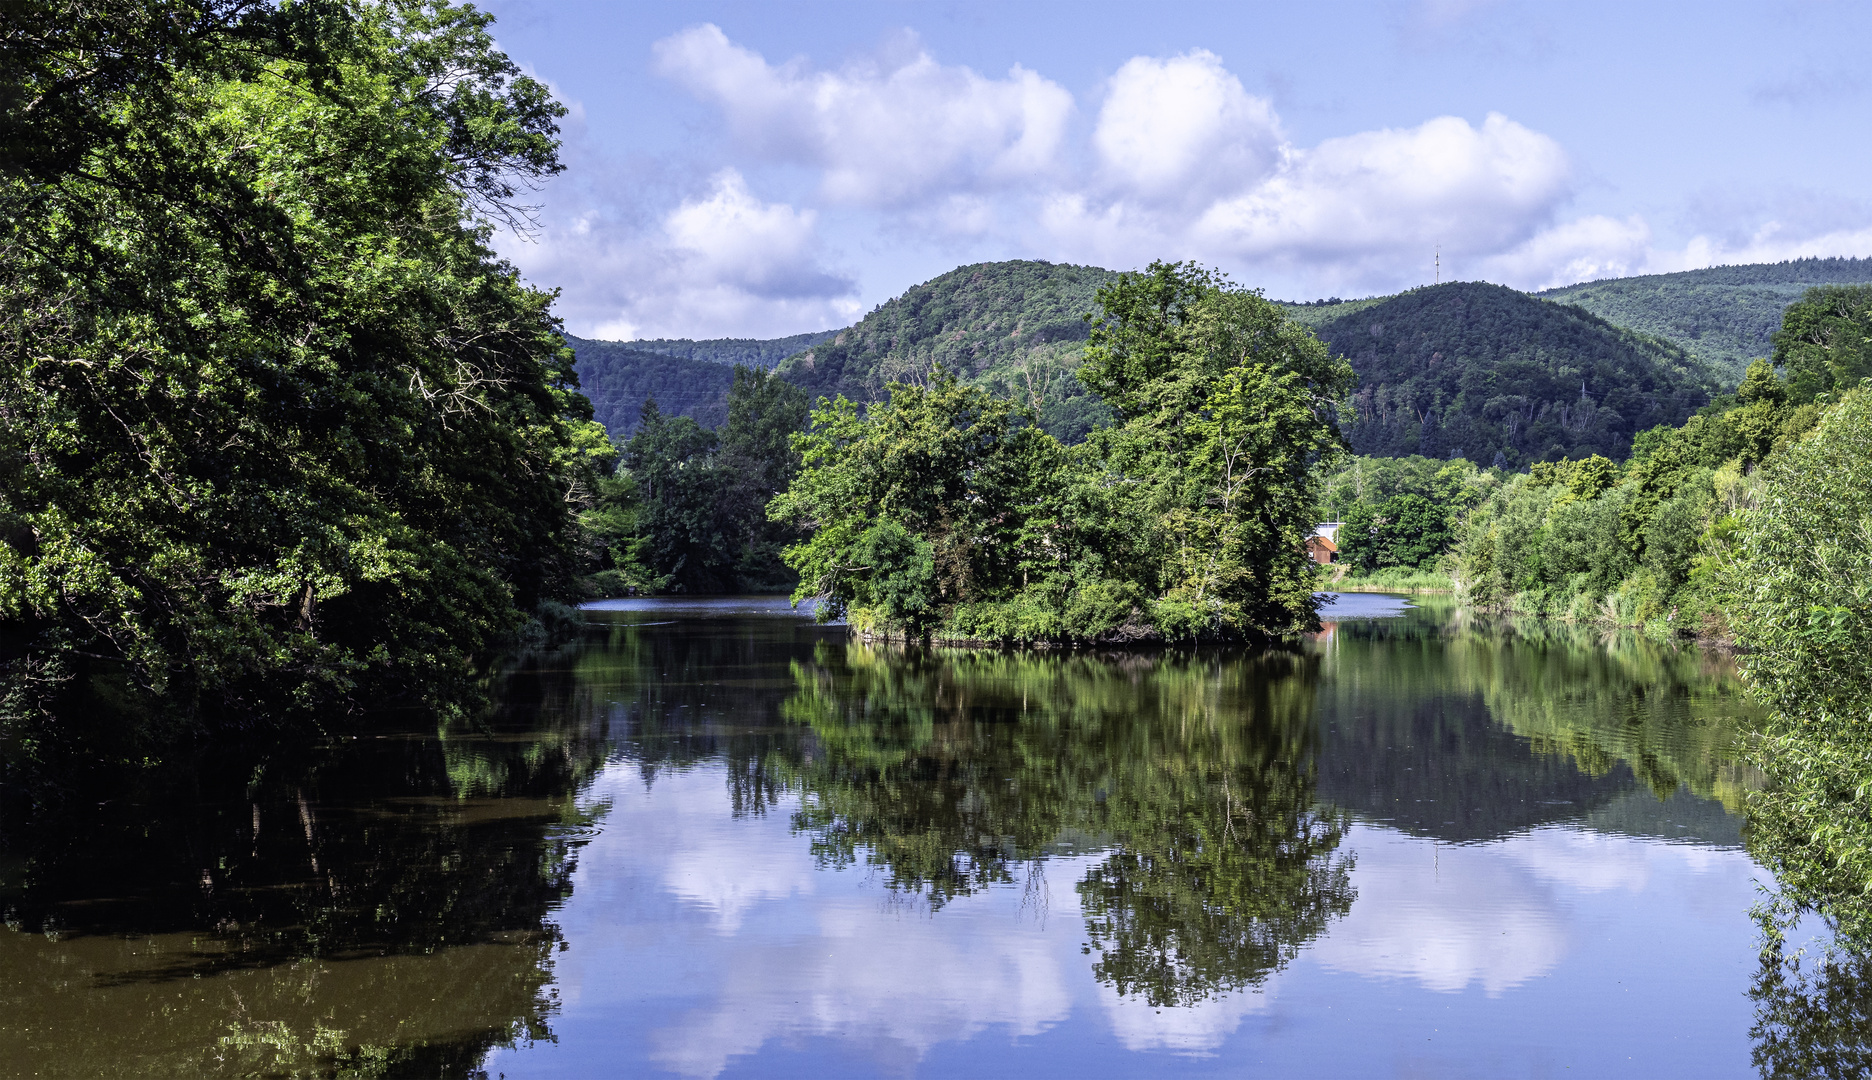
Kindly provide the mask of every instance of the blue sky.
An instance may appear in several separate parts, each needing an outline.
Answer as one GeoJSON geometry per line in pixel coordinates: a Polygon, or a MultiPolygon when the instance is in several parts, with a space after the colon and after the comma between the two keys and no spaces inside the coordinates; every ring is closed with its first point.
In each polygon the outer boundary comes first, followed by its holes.
{"type": "Polygon", "coordinates": [[[1195,258],[1284,300],[1383,293],[1429,281],[1440,247],[1443,279],[1482,279],[1530,289],[1609,276],[1814,255],[1872,255],[1872,149],[1861,51],[1872,34],[1872,6],[1840,3],[1521,4],[1492,0],[1290,4],[914,3],[651,3],[495,0],[499,44],[568,103],[566,173],[543,189],[538,235],[499,243],[533,283],[563,289],[560,308],[572,333],[610,338],[772,336],[845,325],[907,287],[967,262],[1026,257],[1134,269],[1156,258],[1195,258]]]}

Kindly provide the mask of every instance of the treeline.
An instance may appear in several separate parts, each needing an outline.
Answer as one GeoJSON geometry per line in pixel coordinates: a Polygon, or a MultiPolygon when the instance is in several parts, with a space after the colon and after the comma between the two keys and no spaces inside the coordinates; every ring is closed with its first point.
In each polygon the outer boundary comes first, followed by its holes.
{"type": "Polygon", "coordinates": [[[1434,576],[1445,559],[1465,513],[1500,481],[1497,470],[1482,470],[1464,459],[1440,460],[1414,455],[1400,458],[1354,456],[1345,461],[1323,481],[1320,520],[1341,523],[1336,535],[1338,575],[1349,573],[1370,584],[1403,587],[1440,584],[1434,576]]]}
{"type": "Polygon", "coordinates": [[[1474,605],[1487,609],[1629,625],[1651,625],[1659,631],[1726,638],[1729,597],[1714,587],[1714,569],[1728,556],[1744,513],[1761,502],[1760,470],[1797,446],[1845,391],[1872,374],[1872,286],[1815,288],[1787,311],[1771,358],[1755,361],[1735,392],[1719,396],[1680,426],[1660,425],[1638,435],[1625,461],[1597,454],[1534,464],[1522,473],[1424,457],[1353,457],[1322,478],[1321,519],[1341,521],[1339,561],[1353,574],[1389,581],[1406,572],[1443,574],[1474,605]]]}
{"type": "Polygon", "coordinates": [[[1543,465],[1504,480],[1468,517],[1450,567],[1471,600],[1481,606],[1632,624],[1654,623],[1683,632],[1726,638],[1734,601],[1716,571],[1732,557],[1747,513],[1762,506],[1763,467],[1781,461],[1809,435],[1842,395],[1872,373],[1866,338],[1872,335],[1872,286],[1817,288],[1787,311],[1772,358],[1754,362],[1736,392],[1718,399],[1680,427],[1659,427],[1639,435],[1631,458],[1620,466],[1600,457],[1543,465]]]}
{"type": "Polygon", "coordinates": [[[764,370],[738,366],[732,368],[724,423],[712,431],[692,417],[664,413],[653,398],[644,403],[632,436],[618,445],[614,471],[599,481],[597,503],[581,517],[596,560],[587,588],[602,596],[666,593],[785,592],[798,580],[779,559],[783,546],[798,537],[795,531],[767,519],[766,505],[792,482],[800,459],[790,440],[805,425],[808,409],[805,392],[764,370]]]}

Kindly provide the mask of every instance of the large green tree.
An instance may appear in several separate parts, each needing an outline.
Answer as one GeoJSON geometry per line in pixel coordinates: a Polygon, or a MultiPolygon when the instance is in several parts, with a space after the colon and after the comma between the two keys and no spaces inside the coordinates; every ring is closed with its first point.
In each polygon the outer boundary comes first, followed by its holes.
{"type": "Polygon", "coordinates": [[[606,444],[578,393],[548,293],[528,288],[489,248],[492,219],[524,224],[521,192],[557,171],[557,103],[492,45],[488,15],[442,2],[73,1],[0,7],[0,403],[0,715],[17,759],[87,717],[130,712],[248,726],[334,706],[400,699],[448,709],[476,701],[477,662],[519,632],[537,606],[567,591],[577,570],[572,513],[606,444]]]}
{"type": "Polygon", "coordinates": [[[600,480],[597,504],[583,517],[588,531],[608,552],[611,566],[595,575],[591,584],[604,593],[649,592],[717,593],[785,591],[794,582],[780,561],[780,550],[795,534],[767,517],[766,504],[790,484],[800,461],[790,442],[806,421],[805,393],[770,373],[736,365],[731,371],[726,420],[717,430],[706,429],[690,416],[666,414],[653,398],[643,402],[634,435],[621,446],[616,474],[600,480]]]}

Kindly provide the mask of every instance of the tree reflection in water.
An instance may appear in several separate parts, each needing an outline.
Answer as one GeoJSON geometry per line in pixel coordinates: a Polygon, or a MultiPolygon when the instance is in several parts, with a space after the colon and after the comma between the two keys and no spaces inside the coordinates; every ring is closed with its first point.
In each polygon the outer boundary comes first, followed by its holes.
{"type": "Polygon", "coordinates": [[[196,759],[146,771],[134,786],[104,791],[69,790],[60,808],[9,821],[1,836],[0,907],[11,930],[0,941],[0,1075],[469,1075],[491,1046],[549,1037],[551,959],[560,937],[548,914],[569,892],[576,851],[595,813],[577,795],[604,758],[602,745],[574,728],[539,731],[536,718],[578,715],[562,699],[575,685],[522,672],[510,679],[505,715],[470,729],[335,737],[314,745],[211,748],[196,759]]]}
{"type": "Polygon", "coordinates": [[[1748,844],[1757,861],[1777,872],[1777,890],[1754,912],[1762,934],[1760,965],[1749,996],[1755,1003],[1753,1062],[1764,1078],[1857,1078],[1872,1075],[1872,899],[1860,878],[1828,858],[1824,846],[1814,842],[1811,819],[1785,813],[1785,802],[1764,796],[1750,801],[1748,844]],[[1823,929],[1823,940],[1808,942],[1797,940],[1818,922],[1823,929]]]}
{"type": "Polygon", "coordinates": [[[1114,656],[911,650],[827,643],[794,670],[797,689],[781,710],[813,736],[795,755],[775,755],[771,764],[803,797],[795,822],[827,865],[864,861],[880,868],[890,888],[924,897],[933,907],[993,884],[1013,882],[1024,864],[1057,853],[1087,849],[1104,853],[1077,886],[1098,979],[1159,1006],[1184,1004],[1261,983],[1352,905],[1351,856],[1338,850],[1348,822],[1314,802],[1313,710],[1317,660],[1281,650],[1250,657],[1136,653],[1114,656]]]}
{"type": "Polygon", "coordinates": [[[1756,1020],[1751,1032],[1754,1064],[1763,1077],[1777,1080],[1842,1079],[1872,1076],[1872,962],[1862,951],[1840,950],[1817,956],[1786,956],[1779,947],[1766,948],[1750,996],[1756,1004],[1756,1020]]]}

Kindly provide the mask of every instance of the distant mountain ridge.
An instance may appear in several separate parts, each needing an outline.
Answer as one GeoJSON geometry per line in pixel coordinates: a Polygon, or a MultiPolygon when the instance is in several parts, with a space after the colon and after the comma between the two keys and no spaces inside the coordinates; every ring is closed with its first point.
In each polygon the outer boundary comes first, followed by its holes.
{"type": "Polygon", "coordinates": [[[616,343],[632,350],[727,365],[740,364],[744,366],[771,369],[787,358],[840,334],[839,328],[772,339],[641,339],[616,343]]]}
{"type": "Polygon", "coordinates": [[[1786,307],[1816,285],[1872,283],[1872,258],[1812,258],[1767,264],[1745,264],[1663,274],[1601,280],[1541,291],[1534,296],[1580,307],[1615,324],[1669,340],[1737,381],[1750,359],[1767,356],[1772,352],[1771,336],[1779,327],[1786,307]]]}
{"type": "Polygon", "coordinates": [[[907,290],[832,338],[782,362],[777,372],[816,396],[842,395],[863,402],[882,397],[889,382],[920,380],[937,364],[1007,397],[1032,397],[1040,402],[1043,425],[1065,439],[1080,437],[1106,412],[1072,377],[1089,331],[1086,314],[1097,310],[1096,291],[1119,274],[1097,267],[1021,260],[963,266],[907,290]]]}
{"type": "MultiPolygon", "coordinates": [[[[1733,385],[1748,357],[1766,355],[1783,307],[1816,283],[1872,281],[1872,259],[1810,259],[1585,283],[1532,296],[1480,283],[1450,283],[1391,296],[1282,306],[1353,359],[1367,413],[1348,421],[1356,444],[1365,453],[1463,453],[1488,464],[1497,453],[1520,464],[1557,452],[1622,454],[1631,434],[1655,423],[1676,422],[1725,384],[1733,385]],[[1374,321],[1394,328],[1410,324],[1423,349],[1393,340],[1376,350],[1368,329],[1374,321]],[[1523,390],[1484,385],[1495,368],[1509,381],[1533,379],[1523,390]],[[1415,443],[1402,419],[1406,408],[1417,413],[1415,443]],[[1505,397],[1526,398],[1509,420],[1505,397]]],[[[578,370],[600,420],[619,438],[633,429],[644,397],[654,396],[663,410],[719,423],[734,362],[773,369],[812,394],[876,400],[891,381],[917,381],[938,363],[999,394],[1037,402],[1046,428],[1074,440],[1108,413],[1071,375],[1080,359],[1097,291],[1118,273],[1097,267],[1019,260],[961,266],[888,300],[851,327],[781,338],[602,342],[573,339],[578,370]]]]}

